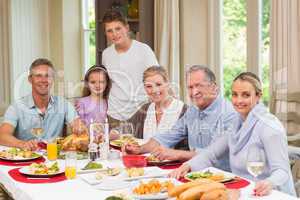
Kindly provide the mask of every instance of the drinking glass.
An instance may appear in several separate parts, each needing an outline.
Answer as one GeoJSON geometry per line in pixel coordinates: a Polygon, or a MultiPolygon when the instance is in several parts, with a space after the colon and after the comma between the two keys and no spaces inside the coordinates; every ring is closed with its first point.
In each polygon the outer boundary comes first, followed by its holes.
{"type": "Polygon", "coordinates": [[[247,161],[247,169],[249,173],[253,176],[255,181],[257,181],[257,177],[261,174],[263,173],[265,165],[265,155],[263,150],[257,146],[256,145],[252,145],[248,148],[247,161]]]}
{"type": "Polygon", "coordinates": [[[48,160],[51,160],[52,161],[57,159],[58,152],[57,143],[55,139],[51,140],[49,140],[47,144],[47,156],[48,160]]]}
{"type": "Polygon", "coordinates": [[[77,156],[76,151],[68,151],[67,153],[66,151],[65,158],[65,175],[67,179],[74,179],[76,178],[76,174],[77,168],[76,170],[77,156]]]}
{"type": "Polygon", "coordinates": [[[120,125],[120,132],[123,137],[129,136],[127,137],[133,137],[133,127],[132,123],[128,122],[122,122],[120,125]]]}

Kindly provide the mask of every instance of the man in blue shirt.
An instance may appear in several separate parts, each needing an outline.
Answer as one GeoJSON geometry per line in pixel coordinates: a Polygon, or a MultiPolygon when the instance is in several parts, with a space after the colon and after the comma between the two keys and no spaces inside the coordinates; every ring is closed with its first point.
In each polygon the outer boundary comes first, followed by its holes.
{"type": "Polygon", "coordinates": [[[37,148],[38,140],[44,140],[48,141],[53,140],[62,134],[63,127],[65,123],[69,123],[75,133],[79,134],[86,133],[87,129],[80,120],[73,106],[62,97],[54,96],[50,95],[50,90],[54,81],[55,72],[52,62],[46,59],[41,58],[36,60],[31,64],[28,79],[32,86],[32,94],[19,99],[11,105],[10,105],[5,114],[3,122],[0,127],[0,144],[2,145],[16,147],[24,149],[34,150],[37,148]]]}
{"type": "MultiPolygon", "coordinates": [[[[190,67],[186,74],[188,93],[193,105],[190,106],[183,117],[178,120],[171,130],[163,134],[158,133],[145,144],[141,146],[127,145],[124,150],[129,153],[138,154],[150,152],[160,160],[181,160],[183,161],[191,159],[197,152],[211,144],[214,140],[222,135],[230,132],[232,124],[236,115],[231,103],[226,100],[219,95],[218,89],[216,82],[215,76],[211,70],[204,66],[195,65],[190,67]],[[188,138],[188,140],[190,151],[170,149],[173,147],[184,138],[188,138]]],[[[229,167],[223,162],[228,162],[223,160],[220,164],[223,169],[229,167]]]]}

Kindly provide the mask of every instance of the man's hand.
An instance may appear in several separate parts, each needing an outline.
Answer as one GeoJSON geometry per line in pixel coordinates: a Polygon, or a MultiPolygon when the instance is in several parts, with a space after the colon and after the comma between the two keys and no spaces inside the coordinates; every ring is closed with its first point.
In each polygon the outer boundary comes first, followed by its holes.
{"type": "Polygon", "coordinates": [[[189,172],[191,168],[190,167],[187,163],[185,163],[178,168],[174,170],[169,174],[167,175],[170,177],[178,179],[182,177],[184,177],[184,175],[185,175],[189,172]]]}
{"type": "Polygon", "coordinates": [[[20,141],[20,143],[16,146],[19,148],[27,150],[34,151],[38,149],[38,141],[34,140],[31,140],[27,141],[20,141]]]}
{"type": "Polygon", "coordinates": [[[173,149],[162,147],[164,146],[159,146],[157,147],[150,153],[160,160],[173,160],[171,161],[179,160],[179,155],[181,151],[173,149]]]}

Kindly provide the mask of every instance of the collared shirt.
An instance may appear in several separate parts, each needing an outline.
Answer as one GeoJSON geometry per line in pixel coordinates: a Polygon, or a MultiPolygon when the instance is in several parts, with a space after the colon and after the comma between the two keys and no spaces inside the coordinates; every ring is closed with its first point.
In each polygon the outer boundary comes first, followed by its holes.
{"type": "Polygon", "coordinates": [[[40,139],[47,140],[55,138],[58,136],[61,136],[64,124],[71,122],[78,117],[78,116],[72,104],[67,101],[62,97],[56,96],[51,96],[46,112],[43,115],[40,110],[35,106],[32,95],[31,94],[18,100],[14,104],[10,105],[5,114],[3,123],[8,123],[15,127],[15,137],[22,140],[28,140],[37,138],[32,133],[32,129],[38,126],[44,130],[43,134],[42,134],[40,139]]]}
{"type": "MultiPolygon", "coordinates": [[[[162,145],[167,147],[171,147],[175,146],[178,142],[187,137],[189,145],[190,150],[200,151],[209,145],[219,137],[232,131],[232,127],[236,114],[235,110],[233,108],[231,103],[223,98],[219,95],[206,109],[202,110],[195,106],[194,105],[190,106],[183,117],[179,119],[169,132],[166,134],[156,134],[153,138],[157,141],[162,145]]],[[[220,167],[223,169],[229,169],[228,157],[223,159],[225,160],[220,162],[220,167]]]]}

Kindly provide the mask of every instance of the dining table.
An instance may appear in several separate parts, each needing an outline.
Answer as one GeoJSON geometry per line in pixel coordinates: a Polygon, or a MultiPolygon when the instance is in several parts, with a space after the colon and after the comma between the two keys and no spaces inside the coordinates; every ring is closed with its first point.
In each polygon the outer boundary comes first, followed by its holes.
{"type": "MultiPolygon", "coordinates": [[[[11,174],[16,168],[20,168],[20,166],[10,166],[0,164],[0,183],[14,200],[62,200],[66,199],[75,200],[104,200],[108,197],[117,194],[123,193],[130,197],[134,186],[138,180],[128,181],[128,186],[124,188],[112,189],[102,188],[97,184],[92,184],[88,182],[82,177],[87,175],[85,174],[77,174],[77,178],[70,180],[66,179],[61,181],[50,183],[26,183],[18,181],[12,178],[11,174]]],[[[246,199],[265,200],[293,200],[297,198],[273,189],[270,195],[262,197],[254,197],[252,193],[255,183],[248,180],[250,184],[240,189],[240,199],[242,200],[246,199]]],[[[119,167],[120,169],[124,168],[123,161],[119,158],[114,157],[113,159],[103,160],[100,161],[103,165],[112,168],[119,167]]],[[[83,166],[90,161],[86,160],[77,160],[77,166],[83,166]]],[[[120,179],[116,178],[113,184],[117,186],[121,181],[120,179]]],[[[167,174],[173,169],[160,169],[167,174]]],[[[0,146],[0,152],[8,147],[0,146]]],[[[63,160],[58,160],[59,163],[63,163],[63,160]]],[[[217,170],[221,171],[221,170],[214,168],[210,168],[217,170]]]]}

